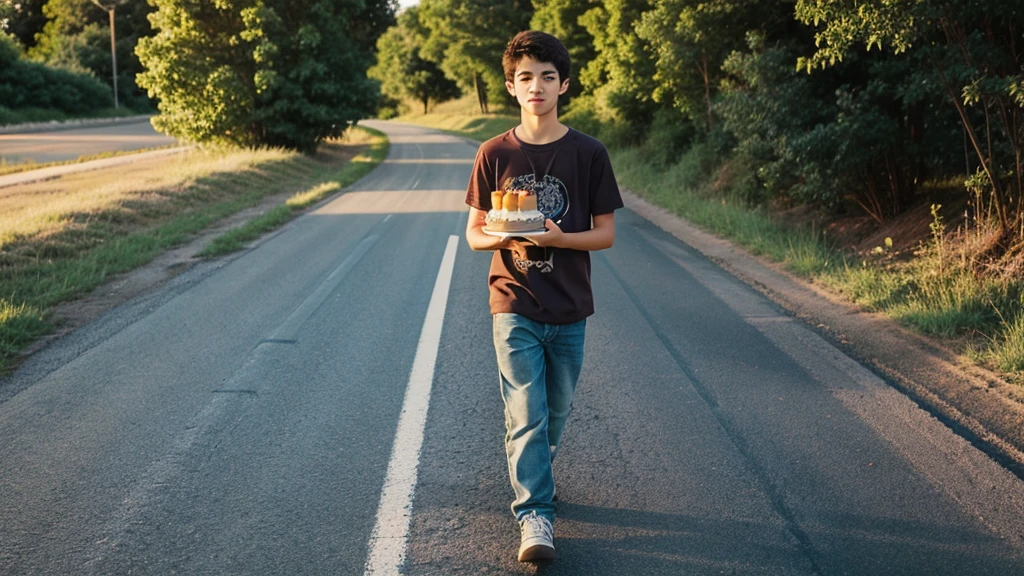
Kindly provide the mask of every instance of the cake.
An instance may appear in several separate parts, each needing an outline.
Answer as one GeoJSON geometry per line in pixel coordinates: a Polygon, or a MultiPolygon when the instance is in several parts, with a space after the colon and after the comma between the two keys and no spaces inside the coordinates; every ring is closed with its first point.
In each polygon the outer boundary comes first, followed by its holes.
{"type": "Polygon", "coordinates": [[[491,192],[492,208],[485,217],[485,231],[498,232],[531,232],[544,230],[545,215],[537,209],[537,195],[525,190],[512,190],[508,192],[497,191],[491,192]]]}

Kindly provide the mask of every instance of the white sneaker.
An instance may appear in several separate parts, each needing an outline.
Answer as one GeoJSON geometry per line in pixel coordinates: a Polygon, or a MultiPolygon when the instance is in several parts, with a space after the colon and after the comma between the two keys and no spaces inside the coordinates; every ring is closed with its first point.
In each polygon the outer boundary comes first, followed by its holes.
{"type": "Polygon", "coordinates": [[[537,515],[536,511],[532,511],[520,520],[521,538],[521,544],[518,555],[518,562],[532,562],[552,560],[555,556],[553,541],[554,536],[551,522],[545,518],[537,515]]]}

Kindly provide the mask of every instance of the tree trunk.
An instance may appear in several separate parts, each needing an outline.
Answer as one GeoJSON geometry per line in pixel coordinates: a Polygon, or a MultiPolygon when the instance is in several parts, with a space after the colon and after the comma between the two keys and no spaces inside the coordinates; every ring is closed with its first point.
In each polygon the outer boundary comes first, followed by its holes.
{"type": "Polygon", "coordinates": [[[702,75],[704,87],[707,114],[706,121],[707,132],[710,134],[713,126],[712,105],[707,57],[705,53],[702,57],[702,66],[698,67],[702,75]]]}
{"type": "MultiPolygon", "coordinates": [[[[1019,200],[1024,190],[1007,182],[1004,190],[1003,183],[997,177],[1000,172],[995,164],[997,160],[993,151],[992,139],[992,121],[990,115],[990,103],[988,97],[982,97],[981,104],[985,119],[985,143],[981,142],[967,114],[965,106],[941,67],[933,60],[932,62],[956,108],[971,144],[974,149],[981,168],[989,179],[991,200],[1000,228],[1000,234],[1003,239],[1010,238],[1014,233],[1014,228],[1022,217],[1018,209],[1016,214],[1010,214],[1014,209],[1012,204],[1014,195],[1019,200]],[[983,149],[983,146],[987,147],[987,155],[983,149]]],[[[947,38],[947,44],[958,47],[967,66],[976,68],[968,49],[966,35],[948,13],[939,23],[947,38]]],[[[1020,145],[1011,138],[1011,144],[1017,152],[1020,145]]],[[[1008,125],[1004,127],[1012,132],[1012,126],[1008,125]]]]}
{"type": "Polygon", "coordinates": [[[488,114],[487,105],[486,88],[479,73],[474,73],[474,86],[478,100],[478,103],[481,113],[488,114]]]}

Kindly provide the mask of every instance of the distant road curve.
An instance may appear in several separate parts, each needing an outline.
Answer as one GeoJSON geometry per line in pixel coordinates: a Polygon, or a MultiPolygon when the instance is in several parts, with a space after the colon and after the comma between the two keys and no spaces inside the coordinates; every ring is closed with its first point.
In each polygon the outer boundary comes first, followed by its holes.
{"type": "Polygon", "coordinates": [[[56,125],[52,130],[38,131],[43,129],[37,126],[19,133],[0,133],[0,159],[7,163],[37,162],[42,163],[75,159],[81,156],[121,150],[132,150],[170,145],[176,143],[175,139],[159,133],[152,126],[147,116],[114,124],[90,125],[70,129],[62,125],[56,125]]]}

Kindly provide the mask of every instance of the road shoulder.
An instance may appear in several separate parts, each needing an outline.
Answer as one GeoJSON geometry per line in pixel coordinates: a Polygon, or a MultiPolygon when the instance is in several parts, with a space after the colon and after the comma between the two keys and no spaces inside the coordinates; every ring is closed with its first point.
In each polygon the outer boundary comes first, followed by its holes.
{"type": "Polygon", "coordinates": [[[991,372],[971,364],[936,342],[911,332],[885,316],[865,312],[816,286],[785,271],[781,266],[753,256],[727,241],[706,232],[661,208],[653,205],[631,191],[623,189],[623,197],[627,207],[696,250],[815,329],[847,354],[876,372],[892,385],[905,393],[919,405],[1020,476],[1024,473],[1024,391],[991,372]]]}

